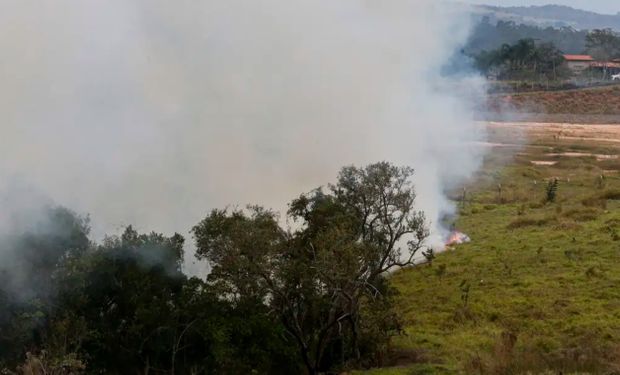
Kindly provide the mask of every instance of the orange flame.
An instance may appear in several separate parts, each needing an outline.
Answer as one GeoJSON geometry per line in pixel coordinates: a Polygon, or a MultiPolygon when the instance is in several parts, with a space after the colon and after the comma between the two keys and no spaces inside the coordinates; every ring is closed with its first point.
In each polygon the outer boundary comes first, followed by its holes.
{"type": "Polygon", "coordinates": [[[452,246],[461,244],[466,243],[471,241],[470,237],[463,233],[458,231],[453,231],[450,235],[446,241],[446,246],[452,246]]]}

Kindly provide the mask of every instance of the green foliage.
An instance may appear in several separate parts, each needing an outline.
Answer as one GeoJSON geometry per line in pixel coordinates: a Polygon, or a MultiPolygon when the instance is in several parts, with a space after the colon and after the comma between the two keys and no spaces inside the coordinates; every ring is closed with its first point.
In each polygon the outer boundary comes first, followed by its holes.
{"type": "Polygon", "coordinates": [[[526,39],[539,40],[543,43],[551,43],[566,53],[571,54],[578,54],[583,52],[585,48],[585,41],[588,31],[586,30],[578,30],[569,27],[553,28],[552,27],[542,28],[531,25],[519,24],[514,22],[501,20],[493,24],[488,17],[484,17],[475,27],[465,48],[467,53],[475,55],[483,51],[488,51],[497,49],[506,44],[511,45],[522,39],[526,39]]]}
{"type": "Polygon", "coordinates": [[[429,265],[432,265],[433,260],[436,258],[436,254],[434,250],[435,249],[430,248],[429,249],[423,252],[422,254],[426,260],[429,265]]]}
{"type": "Polygon", "coordinates": [[[45,209],[30,226],[24,228],[19,232],[11,233],[0,239],[0,250],[2,254],[2,262],[0,266],[0,369],[3,364],[14,366],[22,361],[25,354],[22,349],[33,344],[40,345],[44,336],[46,319],[49,314],[55,289],[51,281],[57,265],[65,259],[78,256],[89,246],[88,234],[89,230],[88,221],[63,208],[54,207],[45,209]]]}
{"type": "Polygon", "coordinates": [[[558,178],[554,178],[548,182],[546,188],[545,187],[546,198],[545,196],[546,202],[550,203],[555,202],[557,196],[557,192],[559,184],[558,178]]]}
{"type": "Polygon", "coordinates": [[[468,306],[469,300],[469,293],[471,288],[471,284],[466,280],[462,280],[459,286],[459,289],[461,293],[461,297],[462,307],[465,308],[468,306]]]}
{"type": "Polygon", "coordinates": [[[415,256],[428,234],[423,215],[414,210],[415,193],[410,181],[412,169],[395,167],[387,163],[378,163],[363,168],[349,167],[342,169],[336,185],[330,185],[328,193],[318,189],[293,201],[288,212],[289,218],[299,223],[300,229],[290,232],[280,227],[275,213],[259,207],[248,207],[247,211],[215,210],[194,228],[198,256],[208,260],[213,267],[207,281],[220,293],[235,304],[254,301],[273,313],[283,325],[292,343],[296,345],[307,371],[312,374],[338,366],[345,366],[351,361],[379,362],[391,336],[398,332],[399,325],[391,309],[390,288],[384,275],[393,268],[412,265],[415,256]],[[406,242],[406,248],[401,248],[400,242],[406,242]]]}
{"type": "Polygon", "coordinates": [[[159,372],[172,373],[295,373],[300,369],[294,352],[284,337],[282,326],[271,318],[262,305],[249,303],[232,305],[220,297],[203,280],[187,278],[181,271],[184,239],[178,234],[168,237],[156,233],[140,234],[128,226],[120,237],[109,237],[100,245],[91,244],[87,239],[88,229],[83,220],[67,211],[60,209],[50,212],[55,224],[44,231],[29,232],[10,240],[17,254],[30,255],[27,245],[36,244],[32,249],[46,260],[17,259],[35,274],[32,281],[47,285],[42,294],[21,296],[12,288],[16,283],[6,283],[0,294],[0,368],[15,369],[25,373],[75,374],[84,372],[117,374],[159,372]]]}
{"type": "Polygon", "coordinates": [[[380,163],[363,168],[344,167],[337,182],[326,192],[318,190],[292,201],[288,215],[300,225],[294,232],[280,227],[276,213],[254,206],[245,211],[214,210],[193,229],[198,254],[213,266],[206,281],[182,274],[184,238],[177,233],[169,237],[158,233],[141,234],[129,225],[120,236],[109,236],[99,244],[88,241],[88,221],[62,208],[51,209],[24,230],[0,239],[8,263],[0,265],[0,371],[9,372],[64,374],[93,373],[119,374],[144,373],[284,374],[323,371],[384,364],[392,337],[401,333],[401,324],[393,307],[396,293],[385,276],[393,268],[410,266],[428,233],[423,215],[413,209],[415,194],[410,179],[413,170],[380,163]]]}
{"type": "Polygon", "coordinates": [[[601,61],[609,61],[616,58],[620,58],[620,35],[616,32],[610,29],[597,29],[590,31],[586,37],[586,50],[588,54],[601,61]]]}
{"type": "Polygon", "coordinates": [[[17,369],[19,374],[28,374],[37,375],[41,374],[58,375],[73,375],[84,374],[86,367],[83,361],[78,358],[73,354],[67,356],[62,358],[49,358],[47,351],[42,351],[38,356],[28,352],[25,360],[17,369]]]}
{"type": "Polygon", "coordinates": [[[563,67],[564,60],[562,52],[551,43],[541,43],[537,44],[533,39],[522,39],[513,44],[504,44],[500,48],[489,51],[483,51],[475,56],[475,66],[482,72],[487,74],[496,73],[500,79],[531,79],[538,80],[541,78],[548,80],[556,80],[565,76],[569,73],[563,67]]]}

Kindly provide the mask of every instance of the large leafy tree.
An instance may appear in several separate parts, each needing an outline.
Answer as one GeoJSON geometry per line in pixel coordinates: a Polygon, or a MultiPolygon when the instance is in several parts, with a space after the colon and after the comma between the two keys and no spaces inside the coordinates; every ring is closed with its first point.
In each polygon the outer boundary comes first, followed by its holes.
{"type": "Polygon", "coordinates": [[[199,256],[210,261],[213,269],[207,281],[185,276],[181,269],[184,241],[180,235],[140,234],[130,226],[119,236],[108,237],[99,245],[88,240],[88,221],[62,208],[48,209],[41,219],[21,230],[8,231],[0,241],[4,263],[0,264],[0,368],[32,373],[189,373],[239,373],[278,374],[299,373],[304,366],[310,374],[345,366],[349,360],[359,364],[379,364],[391,337],[401,329],[392,307],[393,292],[385,275],[393,269],[412,265],[427,235],[424,216],[414,209],[415,194],[411,181],[413,170],[380,163],[363,168],[344,167],[336,183],[300,196],[292,202],[286,216],[295,229],[283,228],[276,213],[256,206],[243,210],[215,210],[193,229],[199,256]]]}
{"type": "Polygon", "coordinates": [[[42,345],[47,321],[52,309],[52,299],[55,291],[52,279],[57,266],[70,257],[80,256],[90,245],[88,237],[89,229],[88,220],[62,207],[46,207],[34,213],[28,212],[26,217],[20,218],[19,225],[14,225],[12,231],[0,237],[0,363],[12,365],[21,360],[25,352],[42,345]]]}
{"type": "Polygon", "coordinates": [[[54,358],[65,358],[74,352],[87,361],[89,370],[115,374],[134,373],[294,373],[298,369],[289,346],[284,345],[282,328],[269,319],[265,306],[249,302],[232,305],[227,299],[219,299],[215,289],[196,278],[189,279],[180,271],[184,239],[178,235],[167,237],[156,233],[140,234],[129,226],[121,236],[109,238],[86,254],[67,262],[58,270],[56,281],[59,291],[56,300],[60,307],[52,317],[46,342],[54,358]]]}
{"type": "Polygon", "coordinates": [[[62,307],[52,318],[56,329],[50,332],[50,340],[63,341],[63,336],[69,340],[67,352],[80,351],[86,356],[91,367],[114,373],[141,371],[147,374],[150,369],[167,370],[172,369],[172,349],[175,338],[187,323],[178,319],[177,306],[185,278],[180,269],[183,241],[182,236],[165,237],[159,234],[138,234],[131,226],[119,237],[111,237],[85,255],[65,264],[57,273],[58,294],[56,299],[62,307]],[[84,322],[76,327],[75,322],[84,322]]]}
{"type": "Polygon", "coordinates": [[[88,241],[88,222],[63,208],[50,209],[24,231],[15,231],[1,241],[3,257],[11,263],[3,263],[2,282],[0,286],[0,369],[16,369],[28,373],[78,373],[86,369],[90,373],[124,374],[129,373],[233,373],[286,374],[299,372],[299,364],[290,346],[285,342],[283,326],[269,318],[266,306],[248,301],[242,304],[233,304],[219,297],[215,289],[198,278],[188,279],[181,271],[184,239],[178,235],[167,237],[157,233],[141,234],[129,226],[120,236],[107,237],[99,246],[88,241]]]}
{"type": "MultiPolygon", "coordinates": [[[[423,214],[414,209],[415,194],[411,181],[413,171],[409,168],[399,168],[386,163],[377,163],[364,168],[348,167],[342,170],[336,184],[329,186],[328,191],[318,189],[311,193],[302,195],[291,203],[288,216],[297,222],[298,230],[283,230],[275,213],[258,207],[251,207],[247,210],[215,210],[193,229],[199,256],[208,260],[213,266],[208,282],[218,289],[226,299],[241,304],[250,302],[265,305],[279,321],[297,347],[308,372],[313,374],[334,365],[334,351],[340,351],[340,357],[359,359],[361,355],[359,342],[364,320],[381,315],[390,318],[389,287],[384,275],[393,269],[412,265],[428,234],[423,214]],[[364,314],[382,307],[384,314],[364,314]]],[[[398,325],[393,321],[384,323],[385,331],[394,331],[398,325]]]]}
{"type": "Polygon", "coordinates": [[[616,58],[620,58],[620,35],[611,29],[594,29],[586,37],[586,51],[598,60],[604,61],[608,61],[616,58]]]}

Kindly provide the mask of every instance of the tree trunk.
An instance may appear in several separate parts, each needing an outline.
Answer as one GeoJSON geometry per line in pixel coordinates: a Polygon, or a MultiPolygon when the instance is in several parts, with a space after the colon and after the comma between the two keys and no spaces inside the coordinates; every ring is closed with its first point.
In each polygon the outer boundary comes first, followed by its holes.
{"type": "Polygon", "coordinates": [[[358,335],[357,322],[357,318],[355,317],[350,317],[349,320],[351,325],[352,335],[352,346],[354,355],[356,360],[358,361],[361,359],[361,355],[358,344],[358,335]]]}
{"type": "Polygon", "coordinates": [[[305,365],[309,375],[314,375],[317,373],[308,354],[308,350],[303,348],[304,347],[300,347],[300,350],[301,354],[304,364],[305,365]]]}
{"type": "Polygon", "coordinates": [[[308,375],[315,375],[318,373],[317,369],[312,363],[308,357],[307,353],[306,353],[302,355],[304,360],[304,364],[306,367],[308,375]]]}
{"type": "Polygon", "coordinates": [[[147,357],[144,369],[144,375],[149,375],[150,369],[150,357],[147,357]]]}
{"type": "Polygon", "coordinates": [[[175,365],[177,350],[178,346],[177,345],[176,337],[173,336],[173,345],[171,359],[171,365],[170,374],[173,375],[175,374],[175,365]]]}

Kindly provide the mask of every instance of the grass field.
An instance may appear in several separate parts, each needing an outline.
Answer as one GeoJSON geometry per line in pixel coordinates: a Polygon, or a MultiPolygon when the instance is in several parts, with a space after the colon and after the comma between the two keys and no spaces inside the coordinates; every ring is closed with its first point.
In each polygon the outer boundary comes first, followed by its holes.
{"type": "Polygon", "coordinates": [[[440,254],[432,264],[397,272],[392,278],[400,293],[398,308],[406,327],[405,333],[394,342],[400,366],[366,372],[375,375],[408,374],[539,374],[610,374],[620,372],[620,172],[620,131],[612,127],[574,127],[534,124],[526,126],[505,124],[490,127],[492,152],[486,158],[483,168],[468,187],[468,197],[461,207],[457,227],[471,236],[472,242],[440,254]],[[556,202],[545,202],[547,182],[558,178],[556,202]],[[527,144],[520,147],[513,144],[520,137],[527,144]]]}

